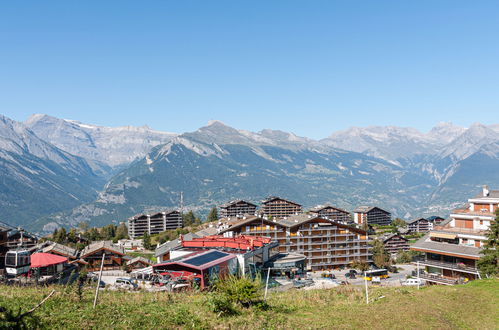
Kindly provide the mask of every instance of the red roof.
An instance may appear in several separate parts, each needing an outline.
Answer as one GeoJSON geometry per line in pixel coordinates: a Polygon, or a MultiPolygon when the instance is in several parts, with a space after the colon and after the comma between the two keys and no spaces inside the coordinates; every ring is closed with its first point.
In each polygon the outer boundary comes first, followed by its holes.
{"type": "Polygon", "coordinates": [[[219,235],[214,235],[212,236],[207,236],[200,238],[194,238],[191,240],[185,241],[181,237],[181,243],[182,247],[196,247],[227,248],[243,250],[253,250],[271,242],[271,237],[245,236],[243,235],[235,237],[226,237],[219,235]]]}
{"type": "Polygon", "coordinates": [[[35,253],[31,255],[31,268],[37,268],[60,264],[68,261],[68,258],[63,257],[56,255],[48,253],[35,253]]]}

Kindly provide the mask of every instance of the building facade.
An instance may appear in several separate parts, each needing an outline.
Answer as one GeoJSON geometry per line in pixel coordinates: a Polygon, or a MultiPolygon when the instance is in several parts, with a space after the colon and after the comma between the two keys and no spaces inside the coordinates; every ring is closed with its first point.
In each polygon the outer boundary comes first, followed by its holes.
{"type": "Polygon", "coordinates": [[[278,253],[296,253],[306,255],[307,270],[325,270],[347,266],[354,261],[371,261],[370,254],[368,250],[368,239],[366,231],[311,215],[302,214],[288,217],[284,220],[270,220],[256,216],[238,220],[222,222],[221,234],[228,237],[240,235],[267,236],[279,243],[278,253]]]}
{"type": "Polygon", "coordinates": [[[477,262],[481,256],[480,252],[486,239],[486,232],[495,218],[495,212],[499,206],[499,191],[490,191],[485,185],[481,194],[468,200],[468,207],[454,210],[451,214],[449,219],[441,223],[411,247],[411,250],[424,252],[424,259],[418,262],[423,268],[420,277],[432,283],[452,285],[461,283],[481,277],[477,267],[477,262]]]}
{"type": "Polygon", "coordinates": [[[134,239],[142,236],[146,233],[151,234],[157,234],[167,230],[172,230],[183,227],[183,222],[181,213],[178,211],[171,211],[167,212],[160,212],[152,215],[146,214],[139,215],[132,217],[128,219],[128,233],[130,238],[134,239]]]}
{"type": "Polygon", "coordinates": [[[380,239],[383,243],[385,247],[385,250],[392,255],[396,255],[398,252],[403,251],[408,251],[409,249],[408,239],[405,238],[399,234],[393,233],[395,234],[389,234],[385,236],[380,237],[380,239]]]}
{"type": "Polygon", "coordinates": [[[345,224],[349,224],[353,223],[351,216],[349,212],[339,208],[329,205],[322,206],[317,206],[311,209],[310,213],[315,216],[331,220],[341,223],[345,224]]]}
{"type": "Polygon", "coordinates": [[[264,217],[276,219],[282,219],[289,216],[294,215],[300,214],[302,211],[302,207],[300,204],[281,198],[272,196],[263,201],[262,202],[262,214],[264,217]]]}
{"type": "Polygon", "coordinates": [[[407,228],[409,232],[413,232],[422,233],[427,232],[433,229],[433,223],[428,220],[424,218],[418,218],[420,219],[415,219],[407,222],[407,228]]]}
{"type": "Polygon", "coordinates": [[[126,261],[124,249],[115,245],[110,242],[106,241],[98,241],[84,248],[81,252],[80,257],[85,263],[88,271],[95,271],[99,270],[104,256],[103,270],[120,270],[126,261]]]}
{"type": "Polygon", "coordinates": [[[358,225],[362,225],[366,220],[368,225],[375,225],[386,226],[391,224],[391,213],[384,210],[378,207],[366,206],[360,206],[354,210],[354,223],[358,225]]]}
{"type": "Polygon", "coordinates": [[[235,200],[219,206],[219,218],[234,217],[240,217],[244,215],[255,215],[257,210],[257,206],[255,204],[241,200],[235,200]]]}

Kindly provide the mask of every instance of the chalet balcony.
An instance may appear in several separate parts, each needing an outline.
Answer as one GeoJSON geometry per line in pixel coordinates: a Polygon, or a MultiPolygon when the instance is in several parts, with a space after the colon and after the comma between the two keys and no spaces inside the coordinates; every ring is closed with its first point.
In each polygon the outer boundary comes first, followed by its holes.
{"type": "Polygon", "coordinates": [[[441,276],[442,275],[432,274],[424,272],[419,274],[419,278],[423,279],[429,282],[438,283],[436,284],[451,285],[464,284],[465,282],[464,280],[460,279],[441,276]]]}
{"type": "Polygon", "coordinates": [[[476,267],[474,267],[468,266],[462,263],[456,263],[439,261],[431,260],[419,260],[419,264],[422,266],[428,266],[452,270],[469,273],[476,274],[478,275],[478,271],[476,267]]]}

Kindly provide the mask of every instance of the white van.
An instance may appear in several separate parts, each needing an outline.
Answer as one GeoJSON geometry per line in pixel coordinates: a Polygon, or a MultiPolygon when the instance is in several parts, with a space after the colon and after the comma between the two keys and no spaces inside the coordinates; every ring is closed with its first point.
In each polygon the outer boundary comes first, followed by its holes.
{"type": "Polygon", "coordinates": [[[404,286],[416,286],[420,285],[421,286],[425,285],[425,281],[419,278],[410,278],[401,284],[404,286]]]}

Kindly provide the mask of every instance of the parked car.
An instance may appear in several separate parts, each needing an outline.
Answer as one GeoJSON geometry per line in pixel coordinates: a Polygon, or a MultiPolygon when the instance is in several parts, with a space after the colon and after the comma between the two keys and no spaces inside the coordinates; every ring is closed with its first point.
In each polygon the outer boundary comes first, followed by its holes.
{"type": "Polygon", "coordinates": [[[126,278],[118,278],[117,280],[116,278],[115,286],[122,289],[132,290],[136,290],[138,287],[138,286],[132,279],[126,278]]]}
{"type": "Polygon", "coordinates": [[[421,286],[425,285],[425,281],[421,279],[415,278],[410,278],[401,284],[404,286],[416,286],[420,285],[421,286]]]}

